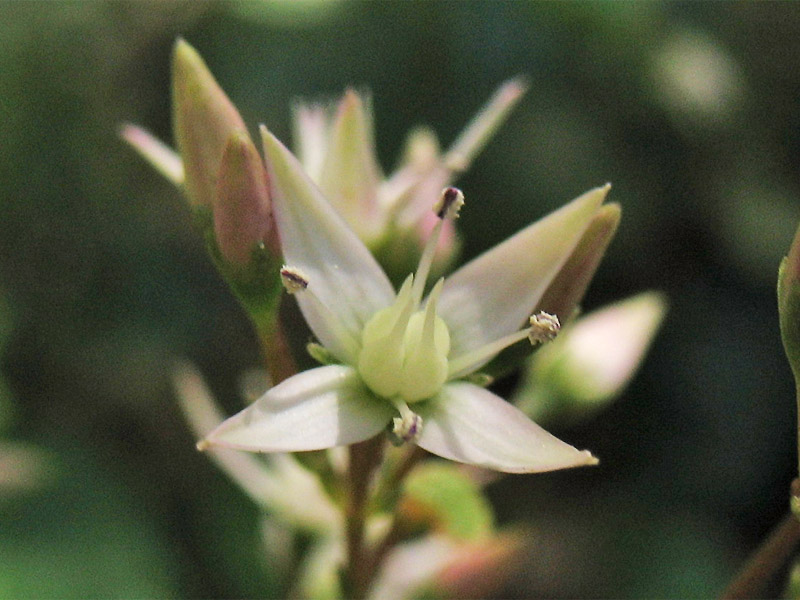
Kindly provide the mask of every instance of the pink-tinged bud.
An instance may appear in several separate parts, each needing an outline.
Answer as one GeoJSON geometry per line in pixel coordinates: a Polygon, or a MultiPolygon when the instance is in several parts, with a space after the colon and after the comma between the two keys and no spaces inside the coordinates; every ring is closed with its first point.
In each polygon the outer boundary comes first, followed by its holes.
{"type": "Polygon", "coordinates": [[[177,147],[182,158],[185,172],[185,187],[190,203],[196,206],[212,207],[214,201],[218,172],[227,141],[234,132],[242,132],[246,136],[246,127],[237,110],[216,81],[197,51],[183,39],[178,39],[174,46],[172,67],[173,71],[173,111],[174,129],[177,147]]]}
{"type": "Polygon", "coordinates": [[[487,597],[497,593],[519,566],[523,545],[523,536],[518,533],[513,532],[500,534],[483,542],[466,545],[454,551],[452,561],[434,579],[434,590],[447,598],[466,598],[487,597]]]}
{"type": "Polygon", "coordinates": [[[378,186],[382,177],[375,153],[372,117],[368,98],[364,98],[352,90],[348,90],[340,102],[331,126],[326,157],[322,165],[318,184],[331,203],[363,240],[372,240],[378,233],[378,186]]]}
{"type": "Polygon", "coordinates": [[[215,236],[220,252],[227,262],[242,267],[249,265],[254,250],[264,244],[274,257],[281,256],[273,219],[266,169],[260,155],[247,134],[243,132],[237,132],[230,136],[221,159],[216,197],[213,207],[215,236]]]}
{"type": "Polygon", "coordinates": [[[663,295],[656,292],[645,292],[580,317],[566,327],[556,340],[532,356],[526,368],[522,382],[515,399],[517,406],[539,423],[576,422],[592,416],[620,395],[641,364],[666,314],[667,304],[663,295]]]}
{"type": "Polygon", "coordinates": [[[610,242],[614,237],[620,220],[621,210],[619,204],[611,203],[600,207],[569,258],[550,285],[537,306],[537,311],[541,310],[558,315],[565,321],[573,314],[584,295],[610,242]]]}

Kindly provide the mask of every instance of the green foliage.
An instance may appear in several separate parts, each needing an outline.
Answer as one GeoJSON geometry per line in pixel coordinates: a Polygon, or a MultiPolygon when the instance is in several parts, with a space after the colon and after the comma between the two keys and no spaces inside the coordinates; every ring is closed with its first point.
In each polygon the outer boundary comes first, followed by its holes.
{"type": "Polygon", "coordinates": [[[493,518],[491,506],[475,482],[454,464],[431,461],[420,466],[411,473],[405,483],[405,495],[401,505],[404,511],[414,518],[421,520],[461,541],[475,541],[483,539],[491,533],[493,526],[493,518]]]}

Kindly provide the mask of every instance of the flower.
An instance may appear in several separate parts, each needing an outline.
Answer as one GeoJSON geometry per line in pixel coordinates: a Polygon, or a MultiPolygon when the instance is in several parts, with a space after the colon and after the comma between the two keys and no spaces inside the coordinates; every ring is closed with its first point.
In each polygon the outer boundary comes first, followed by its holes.
{"type": "MultiPolygon", "coordinates": [[[[374,148],[373,119],[368,95],[349,89],[335,106],[301,102],[294,110],[296,149],[305,171],[350,226],[391,273],[407,273],[409,265],[416,261],[436,222],[429,210],[432,197],[468,168],[474,157],[502,123],[527,89],[524,78],[514,78],[502,85],[446,152],[441,152],[435,132],[422,126],[409,133],[403,158],[398,168],[385,178],[382,174],[374,148]]],[[[444,223],[434,258],[434,270],[441,270],[453,259],[460,245],[451,220],[444,223]]]]}
{"type": "MultiPolygon", "coordinates": [[[[505,348],[528,337],[540,339],[539,323],[532,320],[529,329],[519,329],[572,252],[606,196],[610,186],[595,188],[457,270],[446,281],[440,278],[426,298],[423,294],[438,238],[445,223],[455,218],[463,196],[456,188],[446,188],[435,210],[440,219],[425,247],[416,273],[409,275],[397,293],[373,255],[304,171],[301,163],[263,126],[262,135],[276,223],[287,267],[281,272],[313,333],[339,364],[329,364],[298,373],[266,392],[260,399],[213,430],[198,447],[218,446],[257,452],[285,452],[315,450],[352,444],[374,437],[391,424],[395,435],[441,457],[504,472],[539,472],[597,463],[589,451],[580,451],[548,433],[496,394],[465,380],[505,348]]],[[[552,321],[543,317],[544,326],[552,329],[552,321]]]]}

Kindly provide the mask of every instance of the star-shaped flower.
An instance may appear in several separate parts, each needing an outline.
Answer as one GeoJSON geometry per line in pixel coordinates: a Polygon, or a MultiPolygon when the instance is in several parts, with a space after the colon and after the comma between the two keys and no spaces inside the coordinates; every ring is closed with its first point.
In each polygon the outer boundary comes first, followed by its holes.
{"type": "Polygon", "coordinates": [[[577,244],[607,194],[608,186],[595,188],[487,252],[436,283],[426,298],[423,294],[437,240],[443,224],[455,217],[464,197],[454,188],[446,188],[436,209],[439,219],[416,270],[397,292],[371,253],[304,171],[298,160],[265,128],[261,128],[276,221],[286,266],[282,272],[287,289],[294,293],[310,329],[337,362],[302,372],[275,386],[252,405],[224,422],[201,443],[257,452],[289,452],[322,449],[364,441],[391,426],[395,435],[441,457],[504,472],[539,472],[597,463],[589,451],[580,451],[552,436],[499,396],[465,379],[510,345],[529,338],[533,343],[551,337],[558,321],[544,315],[529,319],[530,314],[577,244]]]}

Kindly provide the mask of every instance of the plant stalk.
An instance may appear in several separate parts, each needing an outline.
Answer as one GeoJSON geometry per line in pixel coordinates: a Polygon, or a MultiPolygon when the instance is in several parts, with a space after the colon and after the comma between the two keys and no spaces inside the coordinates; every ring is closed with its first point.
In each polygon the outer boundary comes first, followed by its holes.
{"type": "Polygon", "coordinates": [[[736,577],[731,582],[720,596],[720,600],[730,600],[765,597],[769,586],[776,574],[786,563],[800,541],[800,521],[790,512],[770,533],[757,550],[752,554],[736,577]]]}

